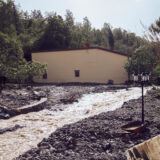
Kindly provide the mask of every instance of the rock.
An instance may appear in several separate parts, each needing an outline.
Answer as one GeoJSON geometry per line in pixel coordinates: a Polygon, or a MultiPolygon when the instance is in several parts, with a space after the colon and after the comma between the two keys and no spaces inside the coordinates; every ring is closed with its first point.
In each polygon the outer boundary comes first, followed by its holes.
{"type": "Polygon", "coordinates": [[[0,113],[0,119],[9,119],[10,117],[10,115],[6,113],[0,113]]]}
{"type": "MultiPolygon", "coordinates": [[[[26,160],[30,158],[34,159],[35,157],[40,159],[47,160],[53,159],[56,160],[105,160],[107,159],[112,160],[116,160],[118,159],[123,160],[127,160],[125,153],[127,149],[135,144],[138,144],[150,138],[155,136],[160,133],[159,129],[160,125],[159,120],[159,114],[156,110],[155,107],[151,107],[151,105],[160,106],[160,101],[151,95],[150,94],[145,96],[145,99],[149,99],[145,103],[145,121],[149,121],[150,125],[148,126],[146,131],[140,134],[127,133],[123,133],[119,132],[124,124],[128,121],[133,121],[137,119],[141,119],[141,97],[137,100],[130,100],[120,108],[116,109],[115,111],[111,111],[83,119],[82,121],[68,125],[66,125],[52,133],[49,137],[42,140],[37,147],[36,150],[31,150],[23,155],[17,158],[16,160],[26,160]],[[21,158],[25,156],[25,159],[21,158]]],[[[78,90],[72,86],[68,89],[67,88],[59,87],[59,89],[56,93],[57,103],[59,99],[63,98],[66,95],[60,96],[61,91],[71,95],[71,90],[78,90]],[[68,91],[63,90],[64,88],[68,91]]],[[[107,91],[106,87],[99,86],[91,89],[98,92],[107,91]]],[[[81,95],[86,90],[82,89],[81,95]]],[[[51,93],[54,95],[55,92],[51,93]]],[[[68,95],[65,97],[70,97],[68,95]]]]}
{"type": "Polygon", "coordinates": [[[97,138],[93,136],[90,137],[91,141],[93,141],[97,139],[97,138]]]}
{"type": "Polygon", "coordinates": [[[0,134],[3,134],[7,132],[17,131],[16,130],[24,127],[16,124],[14,127],[1,129],[0,132],[0,134]]]}
{"type": "Polygon", "coordinates": [[[84,113],[87,114],[91,111],[89,110],[88,110],[84,113]]]}
{"type": "Polygon", "coordinates": [[[156,126],[159,130],[160,128],[160,124],[157,124],[156,126]]]}
{"type": "Polygon", "coordinates": [[[132,121],[134,119],[131,117],[127,118],[124,118],[125,121],[132,121]]]}
{"type": "Polygon", "coordinates": [[[105,151],[110,149],[111,148],[111,144],[105,141],[103,143],[103,150],[105,151]]]}
{"type": "Polygon", "coordinates": [[[32,90],[32,87],[31,86],[27,86],[26,90],[27,89],[28,90],[32,90]]]}

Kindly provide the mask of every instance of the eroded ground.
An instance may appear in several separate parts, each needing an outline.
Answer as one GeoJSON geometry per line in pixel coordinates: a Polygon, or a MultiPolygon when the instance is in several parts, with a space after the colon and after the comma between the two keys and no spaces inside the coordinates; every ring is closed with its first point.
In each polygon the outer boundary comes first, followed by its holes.
{"type": "Polygon", "coordinates": [[[39,112],[34,112],[14,117],[7,120],[0,120],[1,126],[1,131],[8,127],[13,128],[13,131],[7,131],[3,134],[0,134],[0,138],[1,142],[0,147],[0,153],[1,159],[5,159],[5,160],[14,158],[32,148],[36,147],[39,142],[38,148],[33,149],[17,159],[61,159],[59,160],[80,159],[126,159],[125,154],[126,149],[149,138],[159,134],[159,114],[156,109],[159,103],[159,99],[157,98],[157,94],[148,94],[146,100],[146,105],[145,109],[147,117],[146,118],[149,124],[148,130],[144,133],[139,135],[122,134],[120,130],[120,126],[135,119],[140,119],[141,100],[130,100],[139,98],[141,94],[141,88],[131,88],[128,90],[124,89],[118,90],[111,90],[106,86],[65,86],[67,87],[61,86],[58,87],[50,85],[48,89],[45,85],[44,87],[50,100],[45,104],[46,109],[39,112]],[[60,99],[71,96],[74,95],[79,102],[65,105],[61,103],[60,99]],[[65,124],[69,124],[74,122],[74,124],[64,126],[65,124]],[[20,126],[14,130],[15,125],[20,126]],[[39,143],[43,138],[47,138],[40,143],[39,143]],[[91,118],[86,118],[91,116],[91,118]]]}

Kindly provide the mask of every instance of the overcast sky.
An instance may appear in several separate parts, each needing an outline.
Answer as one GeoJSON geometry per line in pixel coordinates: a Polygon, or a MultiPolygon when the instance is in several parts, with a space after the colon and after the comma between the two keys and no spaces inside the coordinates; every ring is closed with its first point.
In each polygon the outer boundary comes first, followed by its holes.
{"type": "Polygon", "coordinates": [[[134,32],[138,35],[143,35],[144,30],[141,24],[140,25],[140,21],[146,26],[148,26],[160,17],[160,0],[15,0],[15,3],[20,5],[20,8],[25,11],[30,11],[35,9],[40,10],[43,14],[46,12],[50,12],[52,11],[64,17],[65,13],[66,13],[66,9],[69,9],[73,14],[76,22],[82,22],[84,17],[87,16],[89,19],[92,25],[92,27],[98,28],[102,28],[104,23],[104,22],[109,23],[115,28],[115,27],[119,27],[127,30],[127,31],[134,32]]]}

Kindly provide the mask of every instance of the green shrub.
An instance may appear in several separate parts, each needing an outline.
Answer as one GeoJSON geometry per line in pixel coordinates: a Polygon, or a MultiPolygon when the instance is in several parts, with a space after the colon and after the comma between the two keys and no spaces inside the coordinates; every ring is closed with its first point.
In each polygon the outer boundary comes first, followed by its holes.
{"type": "Polygon", "coordinates": [[[158,84],[160,84],[160,65],[158,65],[153,69],[153,73],[152,80],[153,78],[153,83],[158,84]]]}

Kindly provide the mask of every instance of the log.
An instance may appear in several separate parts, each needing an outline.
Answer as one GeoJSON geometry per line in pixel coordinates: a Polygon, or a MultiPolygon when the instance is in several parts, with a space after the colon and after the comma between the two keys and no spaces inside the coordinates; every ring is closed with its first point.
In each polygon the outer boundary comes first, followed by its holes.
{"type": "Polygon", "coordinates": [[[40,101],[32,103],[33,104],[26,105],[22,107],[18,108],[17,109],[19,113],[27,113],[33,111],[37,111],[43,108],[42,107],[41,105],[45,103],[47,100],[47,98],[41,98],[40,101]]]}

